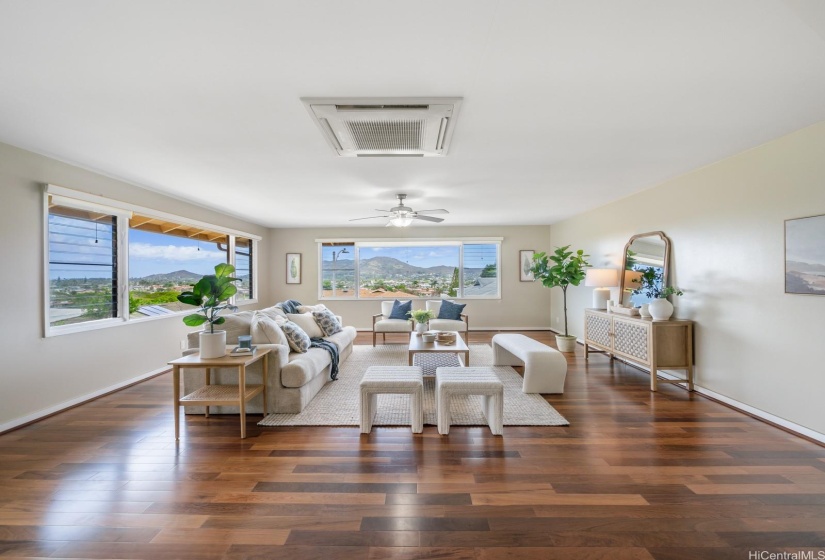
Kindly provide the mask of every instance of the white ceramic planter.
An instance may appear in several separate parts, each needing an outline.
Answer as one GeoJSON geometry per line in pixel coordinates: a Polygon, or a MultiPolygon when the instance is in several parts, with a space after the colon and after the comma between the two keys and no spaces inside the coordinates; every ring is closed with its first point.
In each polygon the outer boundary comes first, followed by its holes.
{"type": "Polygon", "coordinates": [[[415,329],[418,334],[422,334],[427,331],[427,323],[416,323],[415,329]]]}
{"type": "Polygon", "coordinates": [[[649,312],[654,321],[661,321],[668,320],[671,316],[673,314],[674,308],[670,301],[664,298],[658,298],[649,303],[649,312]]]}
{"type": "Polygon", "coordinates": [[[559,352],[566,352],[568,353],[575,352],[576,346],[576,337],[572,336],[556,335],[556,341],[559,352]]]}
{"type": "Polygon", "coordinates": [[[650,312],[649,311],[649,304],[642,304],[639,309],[640,316],[644,318],[650,318],[651,316],[650,312]]]}
{"type": "Polygon", "coordinates": [[[213,333],[207,332],[199,332],[199,339],[200,357],[204,359],[209,359],[223,357],[226,353],[226,331],[221,330],[217,330],[213,333]]]}

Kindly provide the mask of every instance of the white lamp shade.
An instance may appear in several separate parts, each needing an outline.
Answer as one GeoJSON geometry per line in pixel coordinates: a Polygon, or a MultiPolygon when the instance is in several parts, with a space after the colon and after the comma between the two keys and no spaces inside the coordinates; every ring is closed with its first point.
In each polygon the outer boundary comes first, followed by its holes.
{"type": "Polygon", "coordinates": [[[391,219],[390,222],[393,226],[400,227],[405,227],[409,226],[412,222],[412,218],[405,216],[398,216],[391,219]]]}
{"type": "Polygon", "coordinates": [[[624,291],[632,291],[642,287],[641,281],[642,277],[642,272],[634,270],[625,270],[624,275],[624,291]]]}
{"type": "Polygon", "coordinates": [[[586,270],[585,286],[602,288],[607,287],[613,287],[618,286],[618,271],[615,269],[599,269],[591,268],[586,270]]]}

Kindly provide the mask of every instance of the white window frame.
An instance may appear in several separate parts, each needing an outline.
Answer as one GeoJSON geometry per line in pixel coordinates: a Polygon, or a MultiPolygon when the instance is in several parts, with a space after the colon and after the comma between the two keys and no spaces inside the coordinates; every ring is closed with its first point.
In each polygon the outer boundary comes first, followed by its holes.
{"type": "MultiPolygon", "coordinates": [[[[377,301],[381,298],[364,298],[360,296],[360,248],[380,246],[389,247],[440,246],[459,246],[459,281],[460,295],[451,299],[462,300],[502,300],[502,286],[501,245],[503,241],[502,237],[477,238],[472,236],[465,238],[421,238],[409,239],[387,238],[354,238],[316,239],[317,248],[318,276],[318,301],[377,301]],[[324,243],[351,243],[354,247],[356,297],[330,296],[323,296],[323,247],[324,243]],[[489,244],[496,246],[497,284],[497,295],[482,296],[464,296],[464,245],[489,244]]],[[[424,301],[433,297],[411,297],[411,299],[424,301]]]]}
{"type": "MultiPolygon", "coordinates": [[[[44,338],[136,323],[180,317],[192,311],[184,311],[151,317],[129,318],[129,287],[128,256],[129,220],[134,213],[181,224],[194,226],[226,234],[228,239],[228,263],[235,266],[235,237],[242,237],[250,240],[252,244],[252,299],[242,301],[243,305],[257,304],[258,298],[258,243],[262,238],[256,235],[211,224],[140,206],[118,201],[72,189],[49,184],[43,188],[43,287],[44,309],[43,318],[44,338]],[[49,196],[57,204],[67,207],[106,213],[115,216],[117,221],[117,249],[118,317],[109,318],[53,327],[50,322],[50,312],[49,211],[49,196]]],[[[230,303],[235,303],[234,295],[230,303]]]]}

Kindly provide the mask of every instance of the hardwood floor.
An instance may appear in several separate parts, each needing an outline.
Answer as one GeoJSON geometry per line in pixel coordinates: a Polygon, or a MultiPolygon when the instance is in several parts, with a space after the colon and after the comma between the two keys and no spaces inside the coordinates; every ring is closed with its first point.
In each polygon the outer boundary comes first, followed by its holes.
{"type": "MultiPolygon", "coordinates": [[[[249,416],[246,441],[238,438],[237,416],[184,416],[179,444],[175,445],[169,373],[0,437],[0,557],[107,558],[353,559],[412,558],[479,559],[748,559],[748,551],[813,551],[813,558],[825,558],[825,449],[680,388],[667,386],[651,394],[646,373],[598,355],[585,365],[580,346],[570,363],[565,394],[546,397],[571,423],[570,427],[505,427],[504,437],[493,437],[487,428],[452,428],[449,436],[440,436],[432,425],[416,436],[401,428],[374,428],[372,434],[361,436],[356,428],[258,428],[259,415],[249,416]]],[[[488,342],[493,333],[473,333],[471,343],[488,342]]],[[[551,333],[524,333],[550,344],[551,333]]],[[[357,343],[371,343],[370,334],[361,333],[357,343]]]]}

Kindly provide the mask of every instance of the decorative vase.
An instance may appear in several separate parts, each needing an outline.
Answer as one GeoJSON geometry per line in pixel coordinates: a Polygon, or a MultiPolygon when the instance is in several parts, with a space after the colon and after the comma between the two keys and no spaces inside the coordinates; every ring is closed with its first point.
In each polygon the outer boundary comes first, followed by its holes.
{"type": "Polygon", "coordinates": [[[204,359],[210,359],[222,357],[226,354],[226,331],[222,330],[218,330],[213,333],[205,331],[199,333],[199,339],[200,357],[204,359]]]}
{"type": "Polygon", "coordinates": [[[427,324],[425,323],[416,323],[416,331],[418,335],[422,334],[427,331],[427,324]]]}
{"type": "Polygon", "coordinates": [[[556,335],[556,339],[557,347],[560,352],[564,352],[569,353],[575,352],[576,346],[576,337],[572,336],[556,335]]]}
{"type": "Polygon", "coordinates": [[[661,321],[668,320],[671,316],[673,314],[674,308],[670,301],[664,298],[658,298],[649,304],[649,311],[654,321],[661,321]]]}
{"type": "Polygon", "coordinates": [[[640,308],[639,309],[640,316],[646,318],[650,318],[651,316],[650,312],[649,311],[649,304],[645,303],[647,304],[642,304],[640,308]]]}

